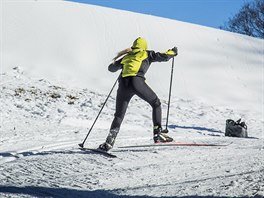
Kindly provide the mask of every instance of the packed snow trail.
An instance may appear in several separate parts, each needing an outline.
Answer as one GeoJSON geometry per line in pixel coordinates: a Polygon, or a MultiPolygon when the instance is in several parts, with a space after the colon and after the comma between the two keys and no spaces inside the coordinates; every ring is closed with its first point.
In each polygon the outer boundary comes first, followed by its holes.
{"type": "MultiPolygon", "coordinates": [[[[133,99],[122,129],[119,135],[112,153],[119,157],[112,159],[104,156],[79,150],[78,145],[85,135],[105,96],[86,90],[72,90],[61,87],[57,87],[44,80],[31,79],[15,70],[11,73],[2,74],[3,81],[1,98],[3,123],[1,130],[0,157],[0,197],[7,197],[46,197],[85,197],[89,196],[98,197],[120,197],[129,195],[157,197],[162,196],[190,196],[194,195],[205,196],[244,196],[263,195],[264,175],[263,165],[264,157],[263,139],[245,139],[224,137],[225,115],[238,116],[234,110],[220,109],[193,101],[188,101],[178,98],[172,98],[172,112],[171,120],[178,120],[177,124],[169,125],[170,134],[179,142],[190,142],[228,144],[224,147],[180,147],[118,148],[124,146],[146,144],[152,143],[151,128],[151,108],[146,106],[143,114],[142,109],[144,101],[133,99]],[[187,109],[189,113],[181,113],[187,109]],[[132,127],[137,122],[137,128],[132,127]]],[[[85,146],[95,148],[105,139],[114,109],[114,99],[110,98],[108,103],[85,146]]],[[[257,119],[250,122],[254,124],[249,132],[251,136],[260,137],[261,133],[261,122],[257,119]]]]}

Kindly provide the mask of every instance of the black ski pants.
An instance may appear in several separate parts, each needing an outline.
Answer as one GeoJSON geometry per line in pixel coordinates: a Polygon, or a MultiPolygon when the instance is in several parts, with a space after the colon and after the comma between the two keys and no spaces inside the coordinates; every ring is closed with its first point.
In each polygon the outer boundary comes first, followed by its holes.
{"type": "Polygon", "coordinates": [[[147,102],[151,105],[153,110],[152,113],[153,125],[161,127],[161,104],[159,99],[155,93],[146,83],[144,78],[142,77],[136,76],[134,77],[127,77],[121,78],[120,76],[119,82],[119,86],[117,91],[116,102],[116,107],[115,116],[111,126],[111,129],[119,130],[127,109],[129,103],[132,97],[135,95],[139,96],[139,97],[147,102]]]}

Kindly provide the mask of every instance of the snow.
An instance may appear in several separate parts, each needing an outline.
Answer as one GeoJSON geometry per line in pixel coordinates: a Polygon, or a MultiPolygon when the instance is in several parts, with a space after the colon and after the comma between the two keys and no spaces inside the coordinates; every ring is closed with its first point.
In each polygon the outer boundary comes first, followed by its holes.
{"type": "MultiPolygon", "coordinates": [[[[264,196],[264,122],[264,44],[263,40],[178,21],[113,9],[62,1],[30,1],[1,1],[1,86],[0,102],[1,106],[0,145],[0,197],[178,197],[187,196],[210,197],[227,197],[264,196]],[[151,109],[145,102],[136,97],[132,99],[113,151],[118,158],[111,159],[101,155],[80,151],[77,146],[84,139],[116,79],[119,73],[108,73],[107,67],[116,52],[130,46],[134,39],[139,36],[145,37],[149,43],[149,48],[158,51],[164,51],[175,46],[179,47],[179,54],[175,59],[174,77],[169,122],[169,133],[177,142],[194,142],[227,145],[214,147],[169,147],[119,148],[126,146],[152,143],[152,132],[151,109]],[[230,118],[235,120],[241,118],[248,124],[249,139],[224,137],[225,121],[230,118]]],[[[147,81],[161,99],[164,125],[166,115],[171,62],[152,64],[147,76],[147,81]]],[[[95,126],[87,140],[85,146],[95,148],[106,139],[115,109],[115,88],[95,126]]]]}

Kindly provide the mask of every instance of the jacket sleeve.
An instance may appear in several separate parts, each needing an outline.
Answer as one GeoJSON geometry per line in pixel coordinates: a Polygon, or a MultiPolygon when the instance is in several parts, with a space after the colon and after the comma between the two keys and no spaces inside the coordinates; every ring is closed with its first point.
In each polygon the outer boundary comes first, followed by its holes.
{"type": "Polygon", "coordinates": [[[108,66],[108,70],[111,72],[115,72],[119,70],[120,69],[122,69],[123,65],[121,64],[121,60],[117,60],[119,61],[116,61],[112,63],[108,66]]]}
{"type": "Polygon", "coordinates": [[[152,62],[160,62],[167,61],[174,56],[176,56],[176,53],[172,50],[168,50],[168,51],[164,53],[151,51],[148,51],[149,59],[152,62]]]}

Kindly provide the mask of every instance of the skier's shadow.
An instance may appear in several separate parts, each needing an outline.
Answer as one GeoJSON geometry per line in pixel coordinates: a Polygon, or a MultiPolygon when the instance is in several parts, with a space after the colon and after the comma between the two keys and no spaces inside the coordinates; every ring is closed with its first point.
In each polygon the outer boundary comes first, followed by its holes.
{"type": "MultiPolygon", "coordinates": [[[[200,127],[190,126],[186,126],[172,125],[168,125],[168,128],[175,129],[179,128],[180,129],[189,129],[197,131],[199,133],[201,133],[201,131],[205,131],[209,132],[208,136],[224,136],[225,132],[223,132],[223,131],[212,128],[200,127]]],[[[260,138],[254,137],[248,137],[245,139],[258,139],[260,138]]]]}
{"type": "Polygon", "coordinates": [[[198,131],[205,131],[213,133],[222,134],[224,134],[224,132],[223,132],[220,130],[219,130],[212,128],[201,127],[191,126],[186,126],[172,125],[168,125],[169,128],[174,129],[178,129],[176,128],[183,129],[190,129],[198,131]]]}

